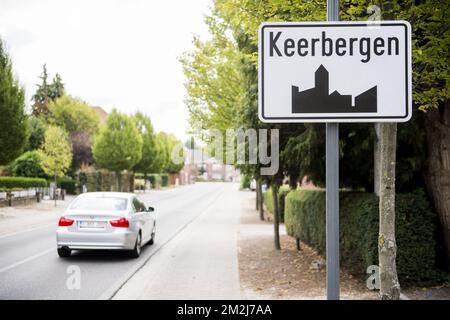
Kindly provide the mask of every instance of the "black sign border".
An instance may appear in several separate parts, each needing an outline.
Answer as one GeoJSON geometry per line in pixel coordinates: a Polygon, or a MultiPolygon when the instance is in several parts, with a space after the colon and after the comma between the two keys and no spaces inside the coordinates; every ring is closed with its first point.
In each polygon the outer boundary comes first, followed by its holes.
{"type": "Polygon", "coordinates": [[[408,61],[409,52],[408,29],[406,24],[402,22],[394,23],[391,22],[387,23],[380,22],[376,24],[366,23],[344,23],[322,24],[317,23],[311,24],[275,24],[265,25],[261,27],[261,48],[260,52],[261,56],[261,113],[260,115],[262,119],[274,122],[273,120],[311,120],[332,119],[336,119],[335,123],[340,121],[338,120],[365,119],[407,119],[409,115],[409,85],[408,78],[409,74],[408,61]],[[277,28],[320,27],[368,27],[370,26],[403,26],[405,30],[405,89],[406,93],[405,106],[406,112],[405,116],[366,116],[350,117],[346,116],[342,117],[337,116],[329,117],[273,117],[266,117],[264,114],[264,28],[277,28]]]}

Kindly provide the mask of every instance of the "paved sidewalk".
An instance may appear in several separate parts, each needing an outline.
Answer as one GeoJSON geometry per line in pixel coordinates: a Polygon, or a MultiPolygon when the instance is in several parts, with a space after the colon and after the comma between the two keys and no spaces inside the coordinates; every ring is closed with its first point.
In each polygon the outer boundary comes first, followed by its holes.
{"type": "Polygon", "coordinates": [[[237,232],[239,223],[240,205],[238,186],[230,183],[216,199],[209,199],[211,203],[206,210],[163,247],[120,289],[113,299],[241,299],[237,255],[237,232]]]}
{"type": "Polygon", "coordinates": [[[31,200],[29,204],[25,205],[20,205],[9,207],[0,207],[0,236],[4,236],[16,233],[44,227],[56,226],[59,216],[71,202],[74,196],[67,195],[64,201],[58,200],[56,208],[53,200],[42,200],[41,203],[31,200]]]}

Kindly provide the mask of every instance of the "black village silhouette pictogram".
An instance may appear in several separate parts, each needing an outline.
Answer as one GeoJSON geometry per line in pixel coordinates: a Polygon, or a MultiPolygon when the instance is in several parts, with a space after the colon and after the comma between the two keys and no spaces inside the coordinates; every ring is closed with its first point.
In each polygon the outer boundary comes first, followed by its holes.
{"type": "Polygon", "coordinates": [[[352,106],[352,95],[342,95],[336,90],[329,94],[329,71],[321,64],[315,73],[315,87],[303,91],[299,91],[299,87],[292,85],[292,113],[353,113],[357,112],[366,113],[373,113],[377,112],[377,85],[371,88],[355,97],[355,105],[352,106]]]}

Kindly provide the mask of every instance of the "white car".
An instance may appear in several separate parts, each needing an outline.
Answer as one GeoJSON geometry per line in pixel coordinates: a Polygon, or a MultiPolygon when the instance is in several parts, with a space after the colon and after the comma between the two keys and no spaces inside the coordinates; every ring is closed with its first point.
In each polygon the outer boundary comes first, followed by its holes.
{"type": "Polygon", "coordinates": [[[60,218],[56,232],[57,252],[60,257],[69,257],[72,250],[89,250],[94,249],[129,250],[132,257],[140,257],[141,247],[147,243],[153,244],[155,238],[156,222],[154,208],[145,206],[134,194],[113,192],[92,192],[82,194],[75,198],[60,218]]]}

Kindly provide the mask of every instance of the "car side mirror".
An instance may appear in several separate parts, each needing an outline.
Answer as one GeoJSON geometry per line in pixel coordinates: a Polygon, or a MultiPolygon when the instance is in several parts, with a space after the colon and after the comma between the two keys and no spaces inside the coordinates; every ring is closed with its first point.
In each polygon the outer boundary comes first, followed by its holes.
{"type": "Polygon", "coordinates": [[[147,212],[153,212],[154,210],[154,208],[149,206],[147,212]]]}

